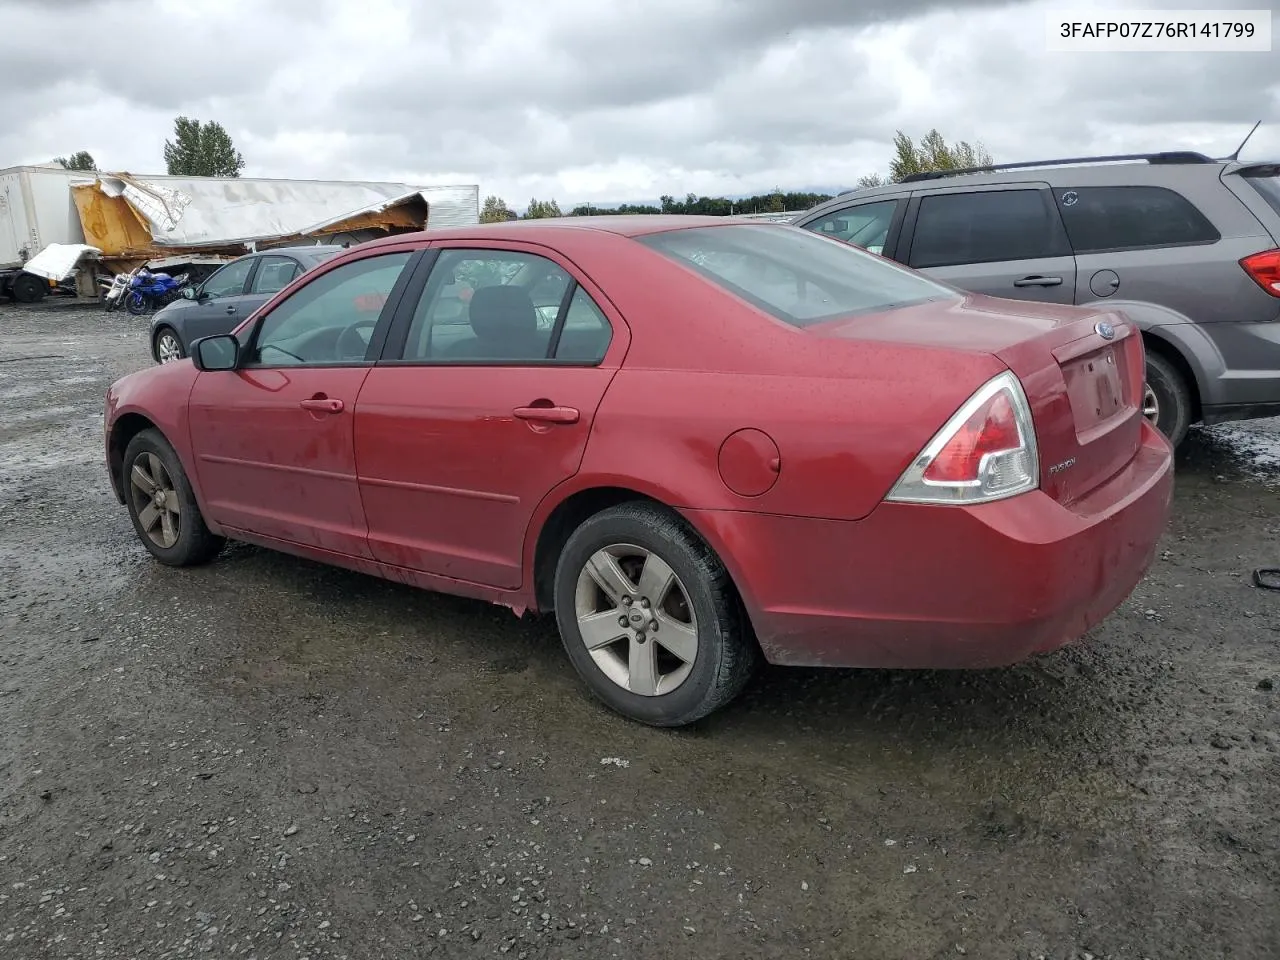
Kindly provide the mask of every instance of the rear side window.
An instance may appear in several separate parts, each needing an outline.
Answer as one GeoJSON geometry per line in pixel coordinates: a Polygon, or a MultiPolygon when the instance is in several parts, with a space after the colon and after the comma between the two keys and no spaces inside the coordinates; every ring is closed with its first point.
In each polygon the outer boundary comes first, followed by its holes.
{"type": "Polygon", "coordinates": [[[1152,186],[1113,186],[1103,187],[1057,188],[1054,194],[1075,253],[1082,253],[1170,246],[1216,242],[1221,235],[1202,213],[1184,197],[1170,189],[1152,186]]]}
{"type": "Polygon", "coordinates": [[[1276,214],[1280,214],[1280,172],[1272,168],[1272,173],[1247,175],[1243,178],[1259,193],[1276,214]]]}
{"type": "Polygon", "coordinates": [[[1038,189],[994,190],[924,196],[921,201],[912,242],[909,262],[912,267],[921,268],[1054,257],[1069,254],[1061,226],[1049,205],[1044,192],[1038,189]]]}
{"type": "Polygon", "coordinates": [[[842,316],[886,310],[932,300],[957,298],[956,291],[850,245],[795,227],[769,224],[735,225],[678,229],[637,237],[638,241],[692,269],[711,282],[790,325],[804,327],[842,316]]]}

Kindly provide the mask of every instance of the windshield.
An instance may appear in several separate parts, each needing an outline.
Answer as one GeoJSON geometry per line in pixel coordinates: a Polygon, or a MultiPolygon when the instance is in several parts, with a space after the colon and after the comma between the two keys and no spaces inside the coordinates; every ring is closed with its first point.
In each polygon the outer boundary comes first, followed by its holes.
{"type": "Polygon", "coordinates": [[[959,294],[950,288],[848,244],[795,227],[770,224],[732,225],[671,230],[639,237],[638,241],[688,266],[722,288],[791,325],[803,327],[850,314],[874,312],[933,300],[958,298],[959,294]]]}
{"type": "Polygon", "coordinates": [[[1250,183],[1276,213],[1280,215],[1280,169],[1272,167],[1266,173],[1246,174],[1244,179],[1250,183]]]}

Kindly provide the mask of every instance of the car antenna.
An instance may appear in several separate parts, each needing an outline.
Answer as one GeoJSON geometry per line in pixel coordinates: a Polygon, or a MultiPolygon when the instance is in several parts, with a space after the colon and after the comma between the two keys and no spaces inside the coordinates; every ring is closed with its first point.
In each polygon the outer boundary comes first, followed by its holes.
{"type": "Polygon", "coordinates": [[[1240,154],[1244,147],[1251,138],[1260,125],[1262,121],[1258,120],[1254,125],[1244,139],[1232,154],[1225,159],[1229,162],[1237,162],[1240,154]]]}

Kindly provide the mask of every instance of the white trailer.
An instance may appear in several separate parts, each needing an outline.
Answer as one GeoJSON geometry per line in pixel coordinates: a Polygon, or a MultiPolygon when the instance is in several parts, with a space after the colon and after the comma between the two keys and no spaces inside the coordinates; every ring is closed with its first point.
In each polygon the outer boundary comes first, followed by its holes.
{"type": "Polygon", "coordinates": [[[70,189],[73,182],[92,183],[94,174],[66,170],[57,166],[22,166],[0,170],[0,296],[9,296],[23,302],[40,300],[56,283],[22,271],[23,264],[52,243],[81,244],[85,242],[84,232],[70,189]]]}

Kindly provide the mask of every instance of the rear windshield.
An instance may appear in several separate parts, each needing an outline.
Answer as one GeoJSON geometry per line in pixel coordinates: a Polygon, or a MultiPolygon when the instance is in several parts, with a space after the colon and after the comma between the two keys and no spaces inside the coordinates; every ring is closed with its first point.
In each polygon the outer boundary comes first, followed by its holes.
{"type": "Polygon", "coordinates": [[[959,297],[956,291],[853,246],[796,227],[773,224],[742,224],[669,230],[636,238],[642,243],[686,265],[720,287],[789,324],[802,328],[841,316],[881,311],[927,301],[959,297]]]}
{"type": "Polygon", "coordinates": [[[1260,174],[1246,175],[1245,178],[1263,198],[1276,213],[1280,215],[1280,171],[1273,167],[1268,173],[1260,174]]]}

